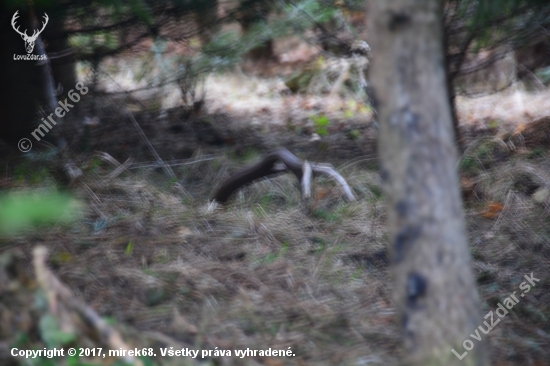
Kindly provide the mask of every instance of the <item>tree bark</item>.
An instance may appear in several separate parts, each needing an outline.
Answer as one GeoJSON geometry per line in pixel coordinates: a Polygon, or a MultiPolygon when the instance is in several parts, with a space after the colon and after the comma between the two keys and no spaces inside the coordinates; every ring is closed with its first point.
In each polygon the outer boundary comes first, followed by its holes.
{"type": "Polygon", "coordinates": [[[218,33],[221,28],[221,24],[218,19],[218,11],[219,7],[218,0],[202,0],[193,2],[194,8],[194,17],[200,31],[201,45],[203,47],[209,43],[213,39],[214,35],[218,33]]]}
{"type": "Polygon", "coordinates": [[[414,365],[487,365],[487,357],[482,342],[470,339],[470,335],[481,324],[480,303],[472,270],[456,167],[457,158],[444,63],[442,16],[442,2],[437,0],[372,0],[368,12],[372,48],[374,57],[370,74],[380,124],[379,151],[382,163],[381,176],[386,188],[394,296],[401,320],[404,344],[403,363],[414,365]],[[468,338],[475,346],[468,351],[462,346],[468,338]],[[452,351],[460,355],[467,353],[461,361],[452,351]]]}
{"type": "MultiPolygon", "coordinates": [[[[258,23],[266,22],[268,18],[269,12],[272,6],[271,2],[264,0],[246,0],[241,2],[239,14],[236,16],[244,33],[248,33],[254,25],[258,23]]],[[[275,59],[273,39],[268,39],[256,47],[250,50],[246,56],[247,59],[253,62],[267,61],[275,59]]]]}
{"type": "MultiPolygon", "coordinates": [[[[69,39],[68,35],[64,30],[67,13],[66,7],[56,4],[49,4],[49,6],[37,7],[35,14],[40,19],[41,15],[46,13],[50,16],[50,20],[42,35],[47,42],[47,47],[48,57],[55,82],[55,90],[61,84],[63,91],[57,98],[63,100],[67,98],[69,90],[74,89],[77,82],[76,67],[76,61],[74,53],[69,43],[69,39]]],[[[75,104],[75,109],[79,108],[79,104],[75,104]]]]}

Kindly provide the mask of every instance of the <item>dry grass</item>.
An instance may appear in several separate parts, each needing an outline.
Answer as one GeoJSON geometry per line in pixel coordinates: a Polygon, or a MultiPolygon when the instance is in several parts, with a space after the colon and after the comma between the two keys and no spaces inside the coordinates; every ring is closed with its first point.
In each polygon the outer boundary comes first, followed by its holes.
{"type": "MultiPolygon", "coordinates": [[[[361,198],[360,202],[349,204],[342,202],[337,187],[331,182],[320,178],[315,180],[314,198],[309,209],[302,205],[299,188],[294,177],[289,175],[262,181],[239,192],[229,207],[218,207],[208,203],[204,185],[190,188],[194,199],[182,202],[176,195],[149,182],[145,176],[127,174],[107,181],[103,178],[113,169],[104,164],[89,171],[77,195],[89,205],[82,219],[69,230],[56,230],[41,234],[52,253],[52,260],[61,279],[98,312],[146,333],[159,332],[193,349],[239,349],[292,348],[297,357],[284,360],[284,364],[346,365],[395,363],[396,332],[387,278],[387,263],[379,195],[377,174],[359,168],[361,161],[340,169],[361,198]]],[[[215,160],[197,164],[187,171],[187,179],[192,180],[194,174],[219,180],[242,165],[221,156],[215,160]]],[[[236,365],[275,364],[279,361],[256,358],[234,359],[219,362],[236,365]]],[[[32,242],[23,236],[18,242],[30,250],[32,242]]]]}
{"type": "MultiPolygon", "coordinates": [[[[135,330],[127,332],[128,338],[143,344],[161,346],[173,344],[194,349],[239,349],[292,348],[297,357],[283,359],[259,358],[221,358],[202,361],[226,365],[366,365],[395,365],[398,357],[398,328],[392,303],[385,235],[383,199],[378,174],[365,168],[366,159],[359,157],[337,168],[359,196],[359,202],[344,204],[334,183],[321,179],[315,180],[314,198],[308,207],[303,206],[295,177],[288,175],[261,181],[240,191],[228,207],[207,203],[213,187],[202,184],[189,185],[190,199],[182,198],[165,185],[152,182],[151,173],[125,173],[114,179],[104,179],[114,168],[98,162],[88,170],[77,194],[89,207],[71,228],[60,227],[36,233],[52,252],[52,264],[61,278],[80,297],[101,314],[135,330]]],[[[533,192],[548,187],[550,167],[546,159],[512,155],[509,160],[483,167],[474,177],[476,194],[467,203],[467,215],[473,262],[484,304],[483,314],[493,309],[518,287],[524,275],[533,272],[541,281],[488,336],[495,364],[512,364],[520,359],[536,364],[547,357],[550,308],[548,267],[550,263],[549,232],[545,224],[549,218],[548,200],[533,200],[533,192]],[[481,216],[487,202],[501,202],[504,208],[495,218],[481,216]]],[[[198,162],[185,168],[185,180],[192,181],[204,176],[211,182],[218,181],[244,165],[219,154],[213,161],[194,157],[198,162]]],[[[10,242],[29,252],[36,236],[28,233],[10,242]]],[[[468,151],[469,156],[477,156],[486,146],[482,143],[468,151]]],[[[158,358],[159,363],[170,364],[175,360],[158,358]]]]}
{"type": "Polygon", "coordinates": [[[476,175],[471,176],[472,169],[466,169],[474,184],[473,195],[466,203],[467,221],[474,267],[483,301],[483,315],[494,309],[515,291],[516,295],[523,293],[519,287],[525,276],[531,274],[540,280],[530,292],[520,297],[520,301],[488,336],[494,364],[524,364],[541,365],[546,363],[550,338],[550,329],[548,319],[550,315],[550,297],[548,293],[550,282],[548,271],[550,264],[550,234],[547,223],[550,216],[548,190],[550,179],[550,168],[547,152],[542,154],[517,154],[502,155],[509,147],[497,138],[487,139],[468,151],[464,158],[475,157],[478,163],[476,175]]]}

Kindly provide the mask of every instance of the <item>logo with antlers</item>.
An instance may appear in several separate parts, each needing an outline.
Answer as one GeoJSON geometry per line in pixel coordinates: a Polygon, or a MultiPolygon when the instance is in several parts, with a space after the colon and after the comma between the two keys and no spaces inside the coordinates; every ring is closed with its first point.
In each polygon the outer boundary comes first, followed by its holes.
{"type": "Polygon", "coordinates": [[[23,32],[19,31],[19,25],[16,29],[16,20],[19,16],[17,10],[12,18],[11,24],[14,30],[19,34],[20,34],[25,43],[26,52],[30,54],[33,50],[35,45],[36,40],[47,24],[49,19],[46,13],[44,13],[44,21],[42,24],[42,28],[38,31],[35,29],[31,37],[27,35],[26,30],[23,32]]]}

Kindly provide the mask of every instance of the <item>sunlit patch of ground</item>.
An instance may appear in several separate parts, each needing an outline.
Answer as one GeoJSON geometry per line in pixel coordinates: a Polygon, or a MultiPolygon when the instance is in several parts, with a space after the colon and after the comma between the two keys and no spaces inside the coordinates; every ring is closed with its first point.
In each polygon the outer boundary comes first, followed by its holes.
{"type": "Polygon", "coordinates": [[[456,100],[457,110],[460,122],[466,126],[472,125],[481,128],[491,128],[500,127],[508,131],[513,130],[520,124],[527,124],[539,118],[549,116],[550,114],[550,88],[534,91],[525,91],[519,84],[511,87],[499,93],[476,97],[470,97],[458,96],[456,100]]]}

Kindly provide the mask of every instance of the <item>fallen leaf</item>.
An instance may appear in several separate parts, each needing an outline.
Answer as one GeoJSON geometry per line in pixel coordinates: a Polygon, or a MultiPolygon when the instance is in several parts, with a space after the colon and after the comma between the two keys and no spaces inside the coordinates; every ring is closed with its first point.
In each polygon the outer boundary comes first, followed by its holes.
{"type": "Polygon", "coordinates": [[[480,213],[485,218],[487,218],[492,219],[497,217],[503,209],[504,207],[501,203],[497,202],[489,202],[486,209],[480,213]]]}
{"type": "Polygon", "coordinates": [[[322,199],[326,197],[330,192],[329,190],[325,189],[317,189],[315,193],[315,201],[321,200],[322,199]]]}

